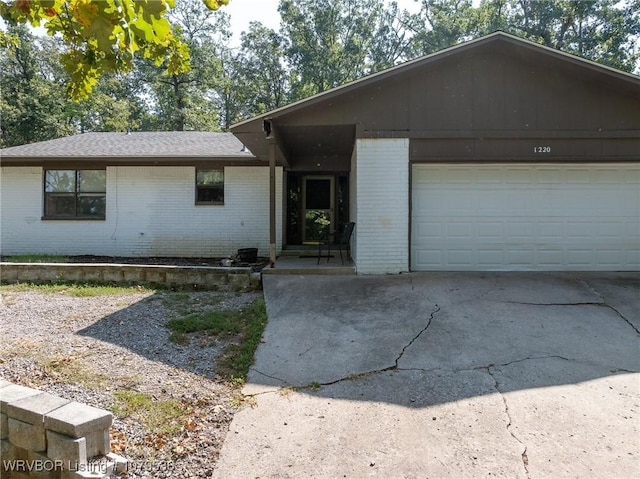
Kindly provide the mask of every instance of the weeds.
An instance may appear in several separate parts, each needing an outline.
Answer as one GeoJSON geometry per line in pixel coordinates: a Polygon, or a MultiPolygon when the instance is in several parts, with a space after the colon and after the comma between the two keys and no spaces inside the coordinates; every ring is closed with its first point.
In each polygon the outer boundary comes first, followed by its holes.
{"type": "Polygon", "coordinates": [[[1,257],[3,262],[23,263],[65,263],[69,261],[69,256],[59,255],[34,255],[25,255],[5,256],[1,257]]]}
{"type": "Polygon", "coordinates": [[[221,339],[228,339],[229,343],[222,351],[216,362],[216,369],[218,374],[235,383],[244,382],[254,358],[255,352],[260,342],[267,319],[264,300],[261,298],[256,300],[249,306],[234,310],[221,310],[190,314],[184,317],[169,320],[166,325],[172,332],[171,337],[172,341],[184,341],[186,334],[197,332],[205,332],[221,339]]]}
{"type": "Polygon", "coordinates": [[[106,375],[96,372],[85,367],[80,359],[84,359],[89,356],[58,355],[52,358],[46,359],[41,358],[39,362],[46,373],[56,377],[61,381],[68,384],[80,384],[89,389],[97,390],[103,387],[108,383],[109,379],[106,375]]]}
{"type": "Polygon", "coordinates": [[[222,299],[221,297],[211,296],[194,295],[183,292],[173,292],[163,295],[161,301],[164,306],[171,309],[181,316],[187,316],[195,313],[207,308],[212,308],[218,305],[222,299]]]}
{"type": "Polygon", "coordinates": [[[176,434],[181,429],[185,412],[180,401],[173,399],[157,400],[150,395],[140,392],[128,390],[119,390],[114,393],[114,403],[112,408],[114,413],[120,416],[130,416],[137,420],[147,428],[151,434],[166,435],[176,434]]]}
{"type": "Polygon", "coordinates": [[[46,284],[26,283],[0,285],[0,292],[19,292],[32,291],[44,294],[64,294],[76,297],[92,297],[125,294],[150,293],[154,293],[156,290],[141,286],[120,286],[92,283],[80,283],[66,282],[46,284]]]}

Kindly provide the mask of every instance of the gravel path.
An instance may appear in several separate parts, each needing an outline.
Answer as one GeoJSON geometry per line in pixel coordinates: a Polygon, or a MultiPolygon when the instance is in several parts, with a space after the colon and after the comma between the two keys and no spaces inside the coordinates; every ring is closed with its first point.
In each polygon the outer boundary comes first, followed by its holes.
{"type": "Polygon", "coordinates": [[[204,335],[191,336],[189,344],[181,345],[169,341],[169,331],[163,326],[167,319],[179,315],[216,308],[236,308],[246,305],[258,297],[260,293],[160,292],[156,293],[142,292],[93,297],[73,297],[64,293],[46,294],[30,291],[6,291],[1,294],[0,311],[0,330],[2,334],[0,353],[0,377],[16,383],[40,389],[69,399],[112,410],[117,391],[136,391],[151,396],[154,401],[177,400],[185,414],[179,419],[184,422],[179,432],[169,435],[152,434],[142,423],[131,416],[116,416],[112,430],[112,451],[122,455],[131,462],[128,478],[201,478],[210,477],[233,415],[242,399],[238,389],[215,375],[214,361],[225,343],[204,335]]]}

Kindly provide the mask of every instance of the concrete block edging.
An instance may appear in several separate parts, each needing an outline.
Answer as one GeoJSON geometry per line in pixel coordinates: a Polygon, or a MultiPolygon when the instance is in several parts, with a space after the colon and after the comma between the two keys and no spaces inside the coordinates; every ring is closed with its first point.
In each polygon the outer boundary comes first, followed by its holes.
{"type": "Polygon", "coordinates": [[[1,450],[3,459],[0,474],[3,478],[76,479],[87,477],[106,479],[114,473],[126,470],[127,460],[111,452],[109,431],[113,418],[110,412],[6,381],[0,379],[1,450]]]}
{"type": "Polygon", "coordinates": [[[72,281],[100,282],[133,285],[140,284],[159,285],[184,289],[195,289],[240,292],[260,289],[260,274],[252,272],[250,267],[175,266],[159,265],[103,264],[65,263],[18,263],[2,262],[0,266],[0,280],[4,283],[34,282],[41,283],[72,281]]]}

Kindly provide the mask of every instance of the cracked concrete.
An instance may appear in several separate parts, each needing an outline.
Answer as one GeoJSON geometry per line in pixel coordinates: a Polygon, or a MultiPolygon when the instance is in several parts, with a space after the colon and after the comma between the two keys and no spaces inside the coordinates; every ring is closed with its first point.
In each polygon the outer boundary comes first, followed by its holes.
{"type": "MultiPolygon", "coordinates": [[[[499,393],[504,405],[504,412],[508,419],[506,426],[507,430],[514,440],[518,442],[524,449],[521,455],[524,471],[527,478],[531,477],[530,476],[528,465],[529,463],[527,452],[527,447],[519,437],[515,434],[511,428],[512,424],[512,420],[506,396],[500,391],[500,385],[498,380],[491,370],[492,365],[486,368],[487,375],[488,373],[494,381],[495,390],[499,393]]],[[[522,362],[523,360],[519,361],[514,361],[508,364],[510,364],[517,362],[522,362]]]]}
{"type": "Polygon", "coordinates": [[[218,478],[251,477],[510,477],[636,477],[640,471],[640,333],[640,275],[629,273],[434,273],[378,277],[268,277],[264,285],[269,321],[244,393],[256,395],[254,407],[236,413],[214,475],[218,478]]]}

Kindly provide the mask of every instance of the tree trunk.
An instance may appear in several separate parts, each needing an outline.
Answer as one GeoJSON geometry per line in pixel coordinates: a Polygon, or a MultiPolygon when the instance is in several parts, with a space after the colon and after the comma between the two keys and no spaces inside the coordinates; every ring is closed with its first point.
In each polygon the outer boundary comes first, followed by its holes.
{"type": "Polygon", "coordinates": [[[180,84],[178,76],[173,75],[172,79],[174,94],[176,102],[176,108],[175,127],[176,131],[184,131],[185,121],[185,104],[184,97],[180,88],[180,84]]]}

